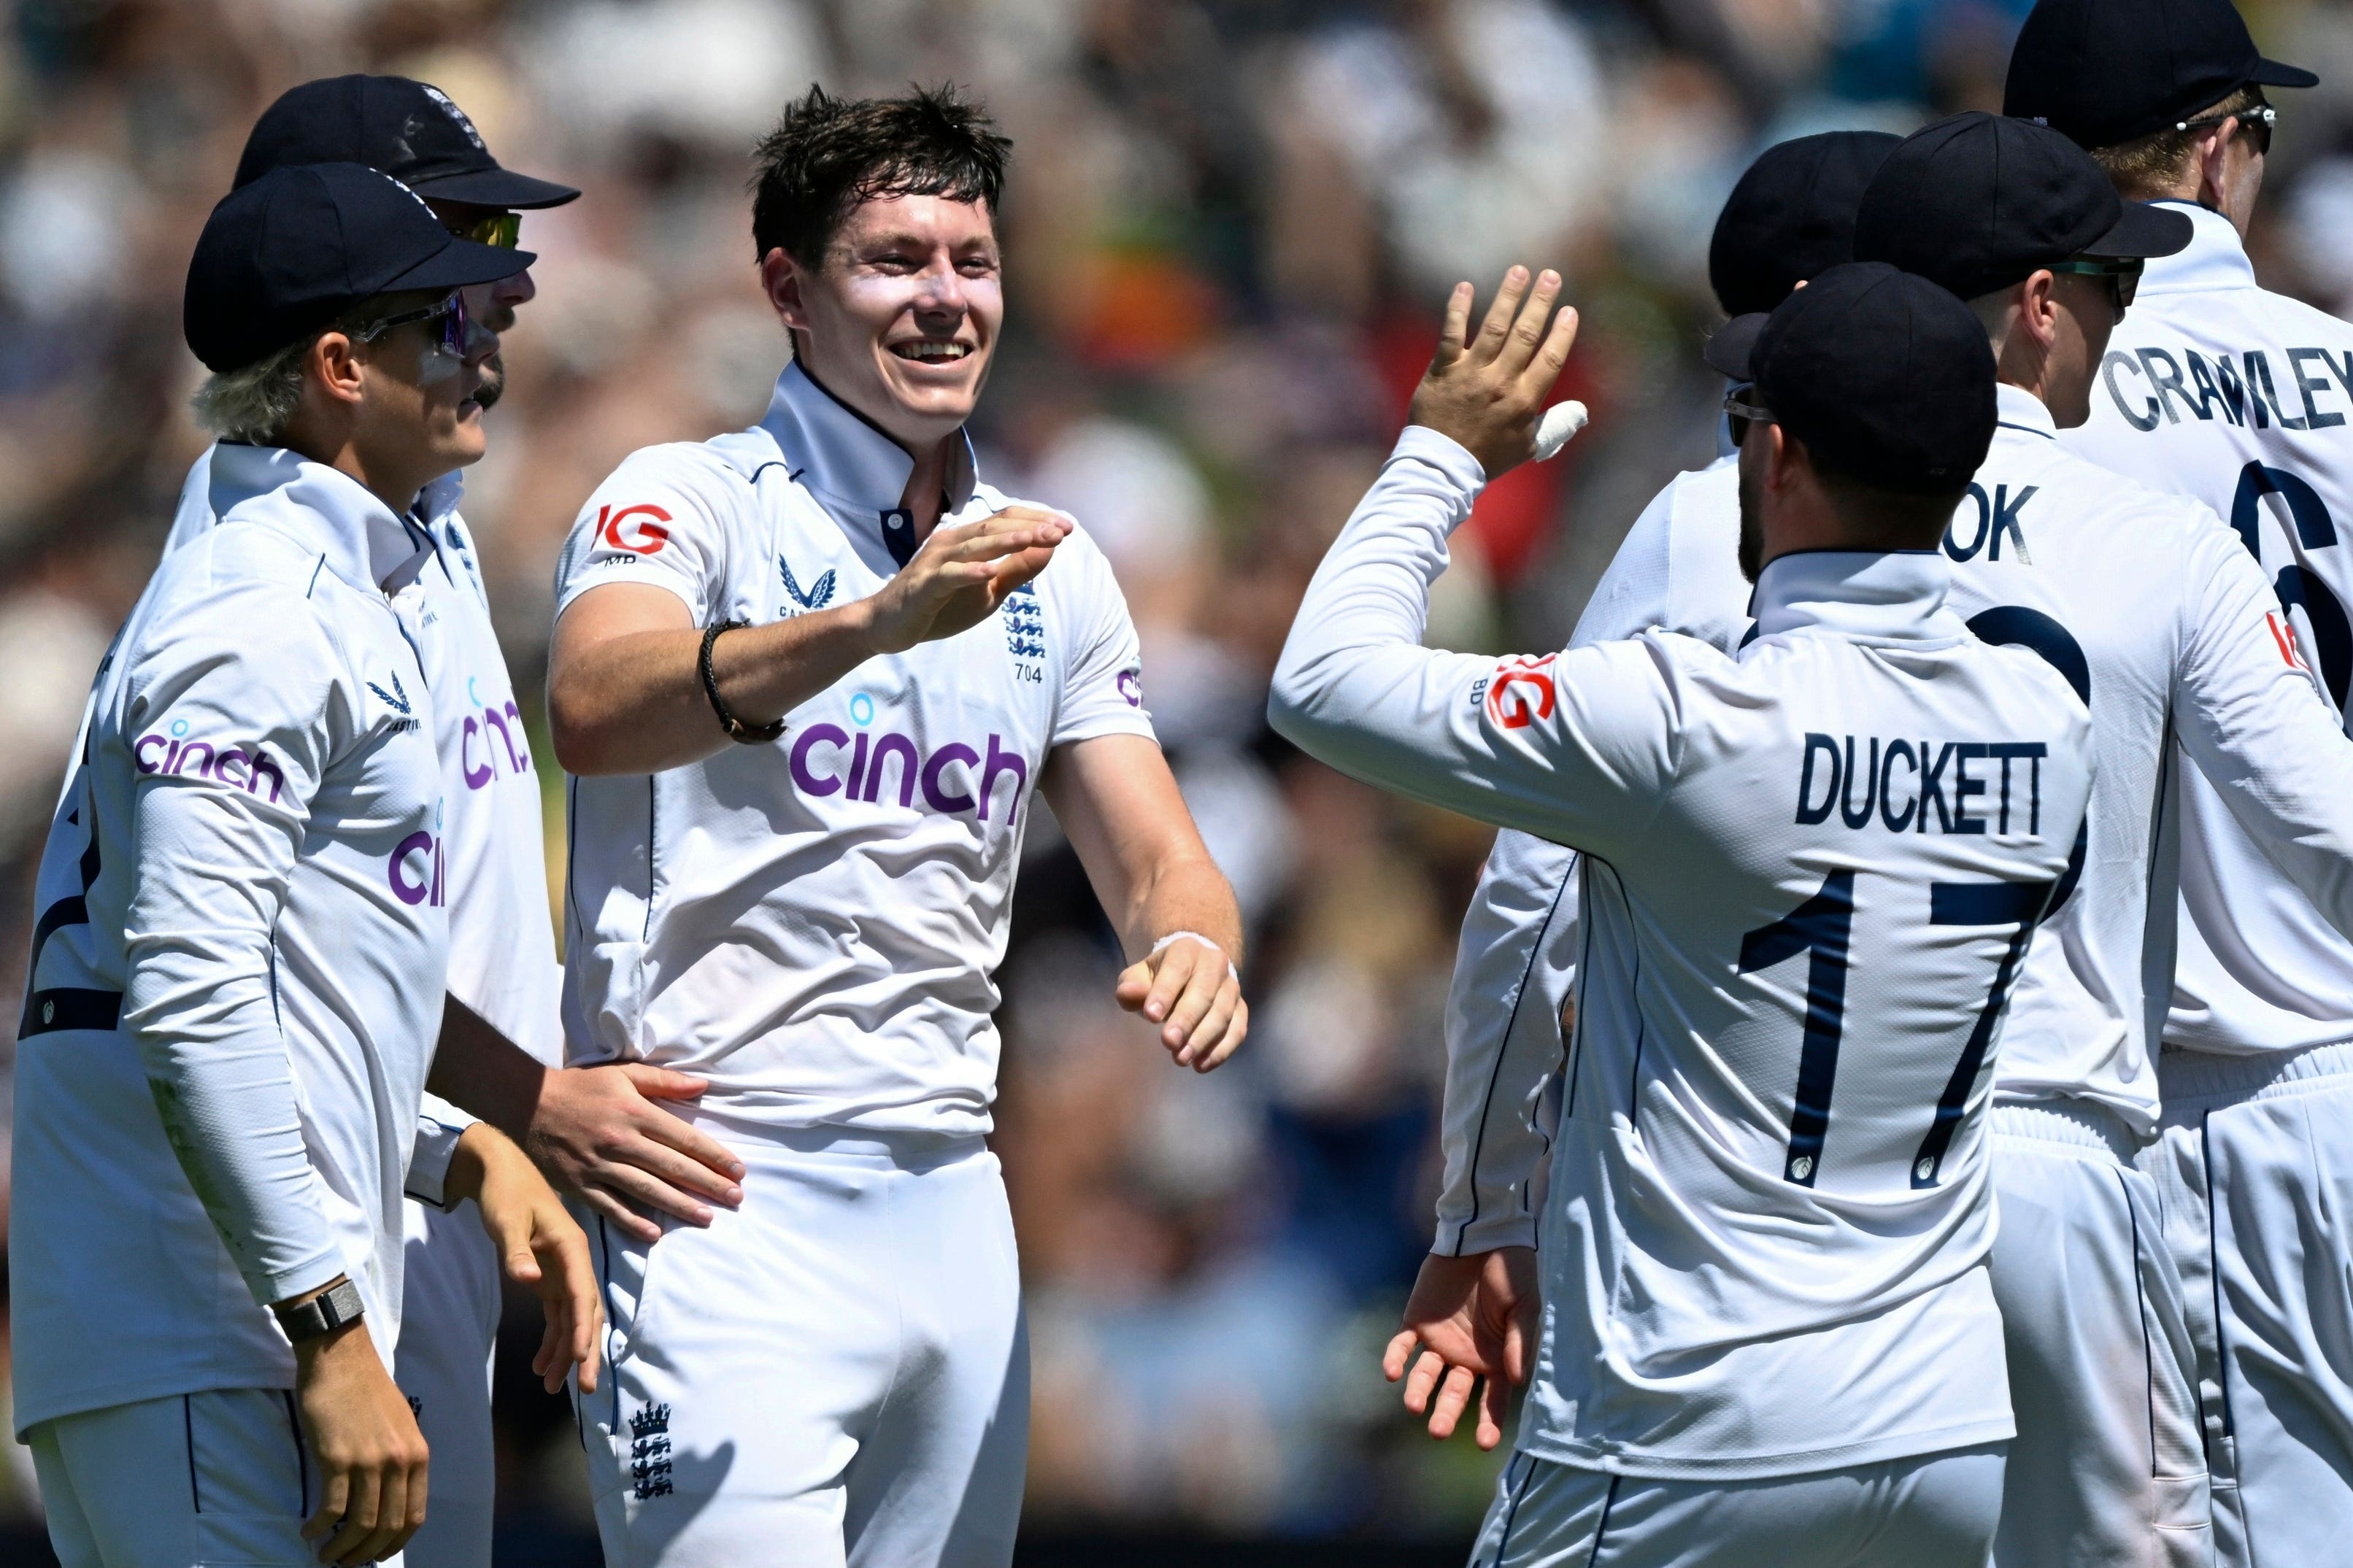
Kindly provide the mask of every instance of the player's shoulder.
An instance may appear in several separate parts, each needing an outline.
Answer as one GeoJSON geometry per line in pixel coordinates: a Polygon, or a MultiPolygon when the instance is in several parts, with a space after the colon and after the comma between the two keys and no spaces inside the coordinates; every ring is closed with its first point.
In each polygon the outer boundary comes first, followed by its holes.
{"type": "Polygon", "coordinates": [[[2041,480],[2048,488],[2063,493],[2071,517],[2077,520],[2105,519],[2130,530],[2129,544],[2135,557],[2162,559],[2168,546],[2192,546],[2200,541],[2234,540],[2211,507],[2192,495],[2155,488],[2054,441],[2046,444],[2041,480]]]}
{"type": "Polygon", "coordinates": [[[665,508],[681,503],[693,505],[717,518],[749,509],[756,497],[757,468],[748,469],[741,456],[723,445],[725,437],[704,440],[659,443],[637,449],[623,458],[596,488],[583,508],[583,519],[594,519],[600,510],[640,506],[665,508]]]}

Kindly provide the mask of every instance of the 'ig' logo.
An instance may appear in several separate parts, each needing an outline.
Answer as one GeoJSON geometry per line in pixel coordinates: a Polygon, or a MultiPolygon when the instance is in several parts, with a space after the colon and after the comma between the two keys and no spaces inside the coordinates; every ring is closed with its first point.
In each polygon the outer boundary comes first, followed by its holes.
{"type": "Polygon", "coordinates": [[[1556,656],[1546,655],[1540,658],[1516,657],[1501,662],[1485,694],[1489,717],[1504,730],[1523,728],[1539,719],[1551,717],[1556,704],[1556,689],[1548,669],[1556,656]]]}
{"type": "Polygon", "coordinates": [[[598,509],[597,534],[606,545],[644,557],[659,552],[670,537],[670,530],[659,525],[672,521],[671,514],[656,505],[641,504],[616,510],[608,506],[598,509]],[[623,525],[628,519],[641,516],[654,520],[636,524],[634,538],[624,536],[623,525]]]}

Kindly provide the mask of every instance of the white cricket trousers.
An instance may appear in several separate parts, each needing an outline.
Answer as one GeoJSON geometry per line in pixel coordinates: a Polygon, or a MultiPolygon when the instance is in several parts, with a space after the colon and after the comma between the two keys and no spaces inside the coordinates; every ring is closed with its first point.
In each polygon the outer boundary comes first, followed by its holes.
{"type": "Polygon", "coordinates": [[[2228,1568],[2295,1568],[2353,1562],[2353,1044],[2335,1044],[2282,1056],[2234,1057],[2168,1052],[2158,1059],[2165,1121],[2159,1142],[2141,1157],[2160,1185],[2168,1240],[2182,1277],[2194,1347],[2209,1466],[2213,1475],[2217,1559],[2228,1568]]]}
{"type": "Polygon", "coordinates": [[[1997,1444],[1809,1474],[1744,1480],[1670,1480],[1629,1477],[1564,1466],[1518,1452],[1507,1465],[1471,1560],[1472,1568],[1985,1568],[2001,1502],[2004,1446],[1997,1444]]]}
{"type": "Polygon", "coordinates": [[[395,1380],[411,1404],[430,1454],[428,1517],[404,1552],[407,1568],[491,1568],[496,1470],[491,1394],[491,1363],[501,1304],[500,1262],[471,1201],[448,1213],[410,1200],[406,1204],[403,1310],[395,1361],[395,1380]]]}
{"type": "Polygon", "coordinates": [[[673,1224],[649,1247],[604,1225],[591,1227],[608,1314],[607,1384],[577,1401],[598,1524],[610,1568],[1005,1568],[1012,1554],[1026,1462],[1029,1375],[1013,1232],[998,1163],[982,1142],[751,1127],[697,1109],[687,1115],[744,1160],[744,1203],[703,1229],[673,1224]]]}
{"type": "Polygon", "coordinates": [[[318,1479],[301,1437],[291,1392],[279,1389],[212,1390],[113,1406],[42,1422],[28,1433],[53,1547],[63,1568],[316,1568],[315,1546],[301,1538],[301,1526],[319,1503],[318,1479]]]}
{"type": "Polygon", "coordinates": [[[1996,1106],[1990,1158],[2000,1215],[1989,1274],[2002,1316],[2016,1433],[2010,1446],[1994,1563],[2000,1568],[2210,1568],[2214,1560],[2208,1478],[2194,1392],[2195,1366],[2179,1279],[2164,1240],[2161,1202],[2154,1181],[2131,1164],[2138,1142],[2111,1111],[2079,1100],[1996,1106]]]}

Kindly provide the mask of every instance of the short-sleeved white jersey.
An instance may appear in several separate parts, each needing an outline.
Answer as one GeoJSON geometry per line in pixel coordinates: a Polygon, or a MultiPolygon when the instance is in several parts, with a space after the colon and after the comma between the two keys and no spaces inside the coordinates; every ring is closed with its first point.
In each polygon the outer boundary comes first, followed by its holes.
{"type": "MultiPolygon", "coordinates": [[[[454,472],[427,487],[406,521],[419,544],[433,551],[416,579],[424,602],[417,621],[417,648],[430,692],[444,775],[443,855],[449,935],[448,991],[510,1040],[548,1066],[562,1065],[559,970],[550,917],[540,778],[493,624],[470,532],[457,510],[463,487],[454,472]]],[[[217,521],[211,475],[214,447],[198,459],[184,485],[166,553],[207,532],[217,521]]]]}
{"type": "MultiPolygon", "coordinates": [[[[838,1125],[967,1136],[987,1131],[1000,1044],[992,1022],[1019,850],[1040,772],[1054,747],[1105,734],[1153,735],[1142,701],[1137,639],[1108,563],[1083,532],[1072,532],[1038,579],[965,633],[871,661],[786,715],[786,732],[774,744],[733,746],[698,763],[654,774],[573,780],[565,1007],[576,1061],[645,1060],[704,1076],[710,1110],[767,1126],[838,1125]]],[[[629,458],[586,502],[558,569],[559,610],[608,582],[651,584],[678,595],[699,626],[731,619],[760,625],[871,595],[913,552],[912,525],[900,505],[912,459],[796,366],[787,368],[759,426],[706,442],[651,447],[629,458]]],[[[977,520],[1013,503],[976,479],[966,447],[942,525],[977,520]]]]}
{"type": "MultiPolygon", "coordinates": [[[[2285,656],[2287,630],[2252,559],[2204,506],[2138,486],[2069,454],[2041,402],[2005,385],[1995,444],[1944,541],[1953,574],[1949,603],[1980,638],[2037,650],[2087,696],[2101,764],[2080,855],[2032,947],[2014,1002],[1996,1082],[2000,1100],[2084,1099],[2108,1108],[2143,1137],[2153,1133],[2160,1110],[2152,1051],[2164,1020],[2175,946],[2176,743],[2220,805],[2346,919],[2353,920],[2353,798],[2340,787],[2353,753],[2301,668],[2285,656]]],[[[1533,1223],[1525,1189],[1541,1138],[1532,1110],[1549,1066],[1540,1031],[1570,984],[1577,900],[1568,850],[1505,841],[1483,875],[1466,928],[1450,1005],[1449,1155],[1437,1247],[1450,1254],[1526,1241],[1533,1223]]],[[[1663,625],[1732,650],[1747,633],[1746,588],[1733,573],[1670,572],[1672,562],[1734,560],[1738,531],[1736,491],[1710,470],[1677,480],[1678,503],[1651,510],[1674,535],[1670,548],[1639,524],[1577,632],[1577,645],[1663,625]]],[[[1866,784],[1884,770],[1866,753],[1857,759],[1866,784]]]]}
{"type": "Polygon", "coordinates": [[[291,1386],[293,1355],[264,1305],[350,1274],[387,1366],[397,1334],[402,1280],[402,1198],[444,996],[446,866],[440,848],[441,781],[427,689],[412,644],[423,553],[401,521],[349,477],[280,449],[223,446],[211,476],[222,525],[165,558],[99,670],[79,749],[41,861],[34,952],[16,1064],[11,1251],[17,1423],[206,1387],[291,1386]]]}
{"type": "Polygon", "coordinates": [[[1978,642],[1945,605],[1948,564],[1936,554],[1797,553],[1772,563],[1757,592],[1760,635],[1736,658],[1694,639],[1656,632],[1536,659],[1491,659],[1419,648],[1428,588],[1484,479],[1476,459],[1436,432],[1410,428],[1312,584],[1277,670],[1271,714],[1284,734],[1352,775],[1577,847],[1584,858],[1577,1031],[1544,1219],[1545,1327],[1519,1444],[1540,1458],[1636,1475],[1713,1479],[1801,1473],[2003,1439],[2011,1432],[2000,1329],[1984,1268],[1994,1225],[1983,1118],[2003,1013],[2036,920],[2066,866],[2092,784],[2091,720],[2069,684],[2033,654],[1978,642]],[[1840,784],[1875,754],[1871,791],[1842,799],[1840,784]]]}
{"type": "MultiPolygon", "coordinates": [[[[2112,338],[2088,424],[2063,438],[2086,458],[2147,484],[2198,498],[2229,523],[2274,589],[2296,647],[2342,716],[2353,690],[2353,540],[2338,531],[2353,529],[2353,325],[2260,287],[2235,228],[2221,215],[2181,202],[2195,228],[2191,245],[2177,256],[2149,261],[2134,305],[2112,338]]],[[[2183,778],[2180,948],[2167,1044],[2230,1054],[2295,1049],[2353,1037],[2353,944],[2290,879],[2202,778],[2183,778]]]]}

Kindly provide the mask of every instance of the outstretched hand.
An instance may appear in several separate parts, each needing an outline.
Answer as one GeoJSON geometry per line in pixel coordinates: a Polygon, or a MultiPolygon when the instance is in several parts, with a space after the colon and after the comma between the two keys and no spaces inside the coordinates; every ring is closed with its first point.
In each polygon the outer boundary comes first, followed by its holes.
{"type": "Polygon", "coordinates": [[[1403,1316],[1403,1326],[1385,1349],[1384,1373],[1391,1383],[1405,1378],[1404,1405],[1417,1415],[1426,1415],[1431,1437],[1441,1440],[1452,1436],[1476,1389],[1478,1408],[1474,1438],[1481,1450],[1492,1450],[1502,1442],[1513,1387],[1525,1381],[1539,1301],[1532,1248],[1504,1247],[1458,1258],[1426,1257],[1403,1316]],[[1418,1361],[1412,1355],[1417,1343],[1423,1347],[1418,1361]]]}
{"type": "Polygon", "coordinates": [[[965,630],[996,611],[1007,595],[1041,573],[1073,526],[1066,517],[1037,508],[1017,505],[981,520],[934,530],[909,562],[871,600],[870,639],[877,653],[895,653],[965,630]]]}
{"type": "Polygon", "coordinates": [[[1531,458],[1548,458],[1583,422],[1583,405],[1570,403],[1547,412],[1543,405],[1568,358],[1577,335],[1578,313],[1569,306],[1551,313],[1563,284],[1560,276],[1549,268],[1535,277],[1532,292],[1527,269],[1515,265],[1508,270],[1474,337],[1468,331],[1474,287],[1460,282],[1450,296],[1439,347],[1412,399],[1410,421],[1447,435],[1477,457],[1489,480],[1531,458]]]}

